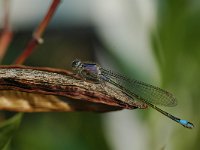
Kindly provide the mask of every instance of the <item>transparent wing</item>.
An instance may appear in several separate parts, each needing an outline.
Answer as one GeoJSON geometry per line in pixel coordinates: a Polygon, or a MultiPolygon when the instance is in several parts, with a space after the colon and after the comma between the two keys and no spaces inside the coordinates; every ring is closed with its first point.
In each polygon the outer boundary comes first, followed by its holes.
{"type": "Polygon", "coordinates": [[[124,87],[126,88],[137,96],[138,96],[138,99],[141,98],[150,103],[157,105],[170,106],[168,107],[176,106],[177,104],[176,98],[170,93],[169,92],[162,89],[146,83],[132,79],[130,79],[122,75],[115,73],[112,72],[112,71],[101,68],[100,69],[102,76],[104,76],[108,78],[121,86],[125,85],[124,87]]]}

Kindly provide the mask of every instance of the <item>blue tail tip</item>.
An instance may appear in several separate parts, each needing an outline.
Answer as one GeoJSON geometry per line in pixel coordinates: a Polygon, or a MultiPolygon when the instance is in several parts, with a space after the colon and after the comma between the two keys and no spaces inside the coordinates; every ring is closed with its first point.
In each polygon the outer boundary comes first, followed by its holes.
{"type": "Polygon", "coordinates": [[[179,120],[179,123],[185,127],[188,128],[192,129],[194,126],[192,123],[186,120],[181,120],[183,119],[179,120]]]}

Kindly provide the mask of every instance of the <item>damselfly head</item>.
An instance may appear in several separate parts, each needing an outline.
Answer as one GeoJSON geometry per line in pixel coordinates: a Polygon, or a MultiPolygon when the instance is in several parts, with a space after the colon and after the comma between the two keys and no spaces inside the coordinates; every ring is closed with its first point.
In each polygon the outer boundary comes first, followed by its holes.
{"type": "Polygon", "coordinates": [[[72,62],[72,64],[71,65],[73,70],[76,70],[82,66],[82,62],[80,60],[76,59],[72,62]]]}

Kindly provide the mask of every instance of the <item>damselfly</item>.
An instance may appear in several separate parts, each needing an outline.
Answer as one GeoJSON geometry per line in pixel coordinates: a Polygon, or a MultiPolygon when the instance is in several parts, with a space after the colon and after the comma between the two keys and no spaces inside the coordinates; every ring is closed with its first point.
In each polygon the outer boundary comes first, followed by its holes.
{"type": "Polygon", "coordinates": [[[139,100],[158,111],[159,112],[171,119],[187,128],[193,128],[194,126],[192,123],[186,120],[181,119],[170,114],[157,107],[156,105],[171,106],[175,106],[176,104],[176,100],[174,96],[170,93],[169,92],[162,89],[154,86],[134,79],[130,79],[124,76],[105,69],[103,68],[99,65],[95,63],[86,62],[82,62],[79,60],[74,60],[72,63],[72,67],[74,71],[76,71],[79,75],[88,80],[90,80],[101,84],[107,82],[113,85],[118,88],[123,92],[127,94],[130,98],[139,100]],[[122,82],[129,86],[128,87],[124,86],[122,82]]]}

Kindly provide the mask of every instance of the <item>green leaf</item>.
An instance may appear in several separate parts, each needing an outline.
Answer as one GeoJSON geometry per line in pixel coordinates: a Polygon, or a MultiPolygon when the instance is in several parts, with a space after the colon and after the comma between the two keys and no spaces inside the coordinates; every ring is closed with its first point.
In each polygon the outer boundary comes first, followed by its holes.
{"type": "Polygon", "coordinates": [[[19,113],[15,115],[11,118],[1,123],[0,124],[0,149],[3,149],[8,146],[9,143],[11,139],[15,133],[18,128],[19,125],[21,121],[22,115],[22,113],[19,113]]]}

